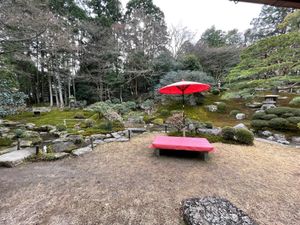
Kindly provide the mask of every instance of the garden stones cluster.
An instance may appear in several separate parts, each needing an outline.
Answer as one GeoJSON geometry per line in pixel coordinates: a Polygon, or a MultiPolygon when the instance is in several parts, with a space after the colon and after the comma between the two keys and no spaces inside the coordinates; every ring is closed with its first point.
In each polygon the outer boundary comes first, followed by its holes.
{"type": "Polygon", "coordinates": [[[247,215],[243,211],[239,209],[226,199],[218,197],[204,197],[202,198],[196,198],[184,200],[182,203],[182,212],[184,220],[188,225],[225,225],[229,224],[232,225],[257,225],[257,223],[247,215]]]}

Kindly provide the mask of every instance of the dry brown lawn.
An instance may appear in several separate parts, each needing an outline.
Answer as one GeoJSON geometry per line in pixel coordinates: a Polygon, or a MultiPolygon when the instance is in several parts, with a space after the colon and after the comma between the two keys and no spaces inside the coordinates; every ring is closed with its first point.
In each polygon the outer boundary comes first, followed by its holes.
{"type": "Polygon", "coordinates": [[[69,158],[59,161],[51,162],[29,163],[16,168],[0,168],[0,225],[7,225],[48,224],[55,225],[66,225],[79,224],[88,225],[105,224],[109,225],[126,224],[153,224],[170,225],[183,224],[180,214],[180,202],[185,198],[217,195],[226,198],[243,210],[260,224],[277,225],[300,225],[300,149],[283,147],[255,141],[255,146],[250,147],[224,144],[218,143],[214,145],[217,150],[213,157],[207,163],[198,158],[169,155],[158,157],[154,156],[153,150],[147,148],[156,134],[145,134],[134,138],[129,143],[113,143],[100,146],[92,153],[76,158],[69,158]]]}

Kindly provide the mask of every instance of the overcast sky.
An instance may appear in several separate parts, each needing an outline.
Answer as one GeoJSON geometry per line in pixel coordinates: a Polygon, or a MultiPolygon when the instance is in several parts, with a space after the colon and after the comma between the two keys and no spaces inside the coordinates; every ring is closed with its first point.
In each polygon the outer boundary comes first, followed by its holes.
{"type": "MultiPolygon", "coordinates": [[[[158,6],[165,14],[166,21],[168,25],[174,25],[181,24],[188,27],[192,31],[197,33],[198,38],[202,32],[213,25],[214,25],[219,29],[225,30],[225,31],[236,28],[241,31],[245,31],[250,26],[250,22],[253,18],[258,16],[261,9],[262,5],[258,4],[246,3],[241,3],[235,4],[234,2],[227,0],[158,0],[153,0],[154,4],[158,6]]],[[[124,8],[129,0],[121,0],[124,8]]]]}

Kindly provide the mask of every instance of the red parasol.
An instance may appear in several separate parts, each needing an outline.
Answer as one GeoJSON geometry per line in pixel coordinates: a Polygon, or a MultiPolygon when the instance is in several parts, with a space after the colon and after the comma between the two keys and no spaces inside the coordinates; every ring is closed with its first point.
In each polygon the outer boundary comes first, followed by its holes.
{"type": "Polygon", "coordinates": [[[178,94],[182,95],[183,105],[183,123],[185,124],[184,105],[184,96],[185,94],[189,94],[206,91],[210,89],[210,85],[196,82],[182,80],[182,81],[171,84],[163,87],[159,89],[159,93],[164,94],[178,94]]]}

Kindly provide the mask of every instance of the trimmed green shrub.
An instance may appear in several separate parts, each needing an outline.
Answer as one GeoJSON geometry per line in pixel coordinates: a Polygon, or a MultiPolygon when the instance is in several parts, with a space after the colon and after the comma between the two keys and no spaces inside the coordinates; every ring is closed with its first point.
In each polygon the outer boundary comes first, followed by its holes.
{"type": "Polygon", "coordinates": [[[294,97],[289,103],[289,105],[300,106],[300,96],[296,97],[294,97]]]}
{"type": "Polygon", "coordinates": [[[300,121],[300,117],[290,117],[286,119],[288,120],[288,121],[294,125],[298,124],[300,121]]]}
{"type": "Polygon", "coordinates": [[[94,120],[90,119],[86,119],[84,122],[85,129],[86,128],[90,128],[94,126],[96,122],[94,120]]]}
{"type": "Polygon", "coordinates": [[[295,115],[292,113],[286,113],[281,116],[283,118],[293,117],[295,115]]]}
{"type": "Polygon", "coordinates": [[[105,131],[112,131],[113,127],[113,125],[111,121],[104,121],[106,122],[102,122],[99,124],[99,128],[105,131]]]}
{"type": "Polygon", "coordinates": [[[258,129],[267,128],[269,125],[269,121],[256,119],[251,121],[251,126],[256,129],[258,129]]]}
{"type": "Polygon", "coordinates": [[[281,118],[273,118],[275,119],[271,119],[269,122],[269,126],[276,130],[283,130],[288,129],[289,123],[287,119],[281,118]]]}
{"type": "Polygon", "coordinates": [[[235,133],[235,129],[231,127],[227,126],[223,128],[222,127],[222,131],[221,133],[222,137],[226,140],[233,140],[234,138],[235,133]]]}
{"type": "Polygon", "coordinates": [[[165,117],[169,116],[170,114],[169,110],[165,109],[162,109],[160,112],[160,116],[165,117]]]}
{"type": "Polygon", "coordinates": [[[164,124],[164,120],[161,118],[157,118],[152,121],[153,123],[154,124],[159,125],[163,125],[164,124]]]}
{"type": "Polygon", "coordinates": [[[252,119],[253,120],[258,120],[263,119],[263,117],[267,114],[264,112],[257,112],[253,114],[252,119]]]}
{"type": "Polygon", "coordinates": [[[219,89],[215,88],[214,87],[211,91],[212,94],[215,95],[219,95],[220,93],[219,89]]]}
{"type": "Polygon", "coordinates": [[[145,123],[151,123],[155,118],[155,116],[151,115],[144,115],[143,119],[145,123]]]}
{"type": "Polygon", "coordinates": [[[15,132],[15,137],[18,138],[23,138],[25,135],[25,130],[21,129],[16,129],[15,132]]]}
{"type": "Polygon", "coordinates": [[[116,120],[112,122],[113,131],[117,131],[124,130],[124,124],[121,122],[117,120],[116,120]]]}
{"type": "Polygon", "coordinates": [[[213,126],[212,122],[205,122],[204,125],[205,123],[205,128],[212,129],[213,127],[213,126]]]}
{"type": "Polygon", "coordinates": [[[250,131],[247,129],[241,128],[237,128],[239,129],[235,129],[235,139],[240,143],[248,145],[252,145],[254,140],[254,134],[250,131]]]}
{"type": "Polygon", "coordinates": [[[277,115],[273,114],[265,114],[267,115],[263,115],[262,118],[264,120],[270,120],[274,118],[277,118],[277,115]]]}
{"type": "Polygon", "coordinates": [[[223,113],[221,112],[225,112],[227,108],[227,105],[225,103],[221,102],[217,105],[217,111],[223,113]]]}
{"type": "Polygon", "coordinates": [[[137,104],[133,101],[129,101],[122,103],[125,104],[126,107],[131,110],[135,110],[137,108],[137,104]]]}
{"type": "Polygon", "coordinates": [[[74,119],[85,119],[85,117],[83,113],[79,112],[78,112],[74,115],[74,119]]]}
{"type": "Polygon", "coordinates": [[[9,138],[5,137],[0,137],[0,146],[10,146],[11,145],[13,141],[9,138]]]}
{"type": "Polygon", "coordinates": [[[280,116],[286,113],[293,113],[293,109],[288,107],[279,107],[275,108],[271,108],[266,110],[266,113],[269,114],[274,114],[278,116],[280,116]]]}
{"type": "Polygon", "coordinates": [[[57,130],[61,132],[62,131],[64,131],[68,128],[63,124],[58,124],[56,127],[57,130]]]}
{"type": "Polygon", "coordinates": [[[234,117],[239,113],[241,112],[238,110],[233,110],[231,111],[230,111],[229,115],[234,117]]]}

